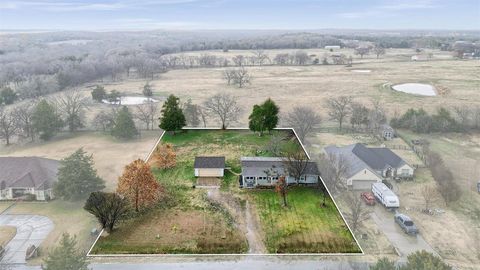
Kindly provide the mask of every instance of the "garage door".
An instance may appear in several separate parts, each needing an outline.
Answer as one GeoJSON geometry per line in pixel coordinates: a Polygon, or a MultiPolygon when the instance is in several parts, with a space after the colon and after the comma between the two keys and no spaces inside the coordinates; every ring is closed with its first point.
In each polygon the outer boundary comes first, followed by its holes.
{"type": "Polygon", "coordinates": [[[198,169],[198,176],[201,177],[222,177],[222,169],[209,169],[205,168],[203,169],[198,169]]]}
{"type": "Polygon", "coordinates": [[[372,184],[378,182],[375,180],[353,180],[352,183],[352,188],[355,190],[371,190],[371,188],[372,184]]]}

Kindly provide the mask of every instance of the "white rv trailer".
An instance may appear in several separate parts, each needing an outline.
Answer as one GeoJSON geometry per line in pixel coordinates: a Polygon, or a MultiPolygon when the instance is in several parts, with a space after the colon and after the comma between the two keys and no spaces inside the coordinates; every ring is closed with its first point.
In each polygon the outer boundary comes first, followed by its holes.
{"type": "Polygon", "coordinates": [[[373,183],[372,186],[372,192],[374,195],[385,207],[390,208],[397,208],[400,206],[399,203],[399,198],[383,183],[373,183]]]}

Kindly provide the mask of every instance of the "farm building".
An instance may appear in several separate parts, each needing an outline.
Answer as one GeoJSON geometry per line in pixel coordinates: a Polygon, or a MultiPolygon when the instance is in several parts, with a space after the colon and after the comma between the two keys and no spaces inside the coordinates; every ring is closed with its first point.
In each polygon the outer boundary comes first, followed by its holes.
{"type": "Polygon", "coordinates": [[[387,124],[384,124],[380,126],[380,136],[385,140],[391,140],[395,138],[395,131],[391,126],[387,124]]]}
{"type": "Polygon", "coordinates": [[[341,47],[338,45],[328,45],[324,47],[324,49],[329,50],[339,50],[341,47]]]}
{"type": "Polygon", "coordinates": [[[194,166],[194,175],[197,177],[223,177],[225,168],[225,157],[213,157],[199,156],[195,157],[194,166]]]}
{"type": "Polygon", "coordinates": [[[26,198],[29,196],[36,200],[46,200],[54,198],[52,190],[53,189],[53,185],[57,180],[57,174],[59,165],[59,161],[44,158],[34,157],[0,157],[0,200],[9,200],[21,198],[26,198]]]}
{"type": "Polygon", "coordinates": [[[301,177],[297,179],[289,174],[285,167],[285,159],[278,157],[241,157],[241,168],[240,187],[251,188],[262,186],[272,186],[276,184],[280,176],[285,176],[286,178],[287,184],[315,184],[319,182],[320,173],[316,163],[308,161],[301,177]]]}
{"type": "Polygon", "coordinates": [[[392,178],[409,179],[413,178],[414,171],[413,167],[408,164],[397,155],[387,148],[368,148],[362,144],[358,143],[343,147],[331,146],[325,148],[326,154],[335,158],[337,162],[345,162],[347,170],[344,180],[348,188],[355,190],[365,190],[370,189],[373,183],[380,182],[384,179],[392,178]]]}

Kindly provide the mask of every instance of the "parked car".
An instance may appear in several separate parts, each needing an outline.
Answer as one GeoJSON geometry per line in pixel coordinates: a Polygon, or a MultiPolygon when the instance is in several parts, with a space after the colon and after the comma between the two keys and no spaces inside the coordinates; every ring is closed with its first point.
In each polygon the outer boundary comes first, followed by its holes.
{"type": "Polygon", "coordinates": [[[372,192],[362,192],[360,196],[365,202],[367,205],[371,205],[371,206],[375,205],[375,198],[372,192]]]}
{"type": "Polygon", "coordinates": [[[418,230],[411,218],[403,214],[399,213],[396,213],[394,217],[395,222],[400,225],[400,226],[405,233],[409,234],[414,235],[418,234],[418,230]]]}

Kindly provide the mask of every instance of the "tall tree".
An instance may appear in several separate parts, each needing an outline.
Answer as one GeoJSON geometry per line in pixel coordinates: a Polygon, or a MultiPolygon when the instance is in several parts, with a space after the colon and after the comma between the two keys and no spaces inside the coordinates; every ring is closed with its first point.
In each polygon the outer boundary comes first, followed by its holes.
{"type": "Polygon", "coordinates": [[[152,129],[153,131],[155,119],[157,118],[158,107],[156,102],[150,101],[148,101],[144,103],[136,106],[136,110],[135,114],[136,118],[145,123],[146,127],[147,130],[152,129]]]}
{"type": "Polygon", "coordinates": [[[15,124],[15,118],[12,112],[5,109],[1,106],[0,107],[0,138],[5,140],[6,146],[10,145],[10,143],[11,137],[17,133],[17,127],[15,124]]]}
{"type": "Polygon", "coordinates": [[[217,116],[220,120],[222,129],[226,129],[231,122],[237,121],[242,111],[240,107],[237,105],[236,98],[228,94],[224,93],[220,93],[211,97],[205,101],[204,106],[208,113],[212,115],[217,116]]]}
{"type": "Polygon", "coordinates": [[[35,138],[36,132],[33,125],[33,117],[35,106],[34,102],[26,102],[20,106],[16,106],[13,111],[13,115],[18,131],[18,135],[22,138],[29,138],[33,142],[35,138]]]}
{"type": "Polygon", "coordinates": [[[259,132],[259,135],[262,136],[265,129],[265,121],[264,116],[263,107],[259,105],[254,105],[253,108],[252,112],[249,117],[249,129],[254,132],[259,132]]]}
{"type": "Polygon", "coordinates": [[[361,129],[362,125],[367,126],[368,124],[368,118],[370,113],[368,108],[366,107],[362,104],[354,102],[352,102],[351,107],[351,115],[350,122],[354,130],[356,126],[357,127],[361,129]]]}
{"type": "Polygon", "coordinates": [[[42,140],[48,140],[52,138],[64,125],[64,123],[57,112],[56,108],[51,104],[45,100],[41,100],[36,106],[33,112],[32,119],[32,125],[35,130],[39,135],[42,140]]]}
{"type": "Polygon", "coordinates": [[[147,82],[144,86],[142,92],[144,96],[148,97],[152,97],[153,95],[152,86],[147,82]]]}
{"type": "Polygon", "coordinates": [[[283,154],[284,157],[282,162],[288,174],[296,179],[296,181],[299,181],[301,177],[304,173],[309,161],[304,151],[298,146],[293,146],[295,147],[290,147],[285,150],[283,154]]]}
{"type": "Polygon", "coordinates": [[[161,112],[162,116],[160,119],[160,123],[159,127],[167,131],[173,132],[173,135],[177,131],[182,129],[186,124],[186,120],[182,110],[179,103],[179,98],[173,95],[170,95],[167,100],[163,105],[161,112]]]}
{"type": "Polygon", "coordinates": [[[48,255],[45,259],[42,268],[44,270],[89,270],[88,266],[89,264],[87,259],[85,255],[78,249],[77,245],[77,241],[75,236],[71,237],[68,233],[64,233],[61,238],[59,245],[51,250],[48,255]]]}
{"type": "Polygon", "coordinates": [[[108,233],[112,232],[117,222],[124,219],[129,211],[129,204],[127,200],[119,195],[115,193],[96,192],[92,192],[84,205],[84,209],[95,216],[101,225],[108,233]]]}
{"type": "Polygon", "coordinates": [[[339,124],[339,129],[342,130],[342,125],[345,120],[345,118],[349,115],[351,111],[352,97],[348,96],[339,96],[341,97],[333,98],[329,98],[327,101],[327,106],[329,110],[329,115],[331,120],[336,120],[339,124]]]}
{"type": "Polygon", "coordinates": [[[196,127],[200,125],[201,111],[202,110],[200,106],[192,103],[191,99],[188,100],[188,101],[184,103],[183,107],[183,111],[185,116],[187,125],[194,127],[196,127]]]}
{"type": "Polygon", "coordinates": [[[99,85],[97,85],[92,91],[91,93],[92,99],[98,102],[102,102],[106,97],[107,95],[104,87],[99,85]]]}
{"type": "Polygon", "coordinates": [[[298,136],[301,142],[305,143],[305,138],[314,128],[320,124],[321,118],[312,108],[308,107],[301,106],[297,106],[290,112],[286,115],[285,120],[286,124],[290,127],[294,129],[298,136]]]}
{"type": "Polygon", "coordinates": [[[149,165],[139,158],[125,167],[123,174],[119,179],[117,190],[118,193],[126,197],[134,207],[137,212],[142,208],[150,206],[157,201],[163,189],[157,181],[154,176],[149,165]]]}
{"type": "Polygon", "coordinates": [[[380,45],[376,45],[373,49],[373,50],[375,54],[377,59],[382,55],[384,55],[386,52],[384,47],[380,45]]]}
{"type": "Polygon", "coordinates": [[[265,130],[271,133],[272,130],[277,126],[279,119],[278,115],[279,111],[279,108],[272,99],[268,98],[264,103],[260,105],[261,109],[261,113],[262,115],[261,119],[263,123],[261,125],[263,129],[262,132],[265,130]]]}
{"type": "Polygon", "coordinates": [[[368,209],[366,208],[364,203],[358,194],[351,192],[349,195],[348,199],[349,205],[349,210],[346,215],[349,222],[350,227],[353,231],[357,231],[358,227],[367,219],[368,219],[370,213],[368,209]]]}
{"type": "Polygon", "coordinates": [[[285,176],[280,176],[275,186],[275,191],[281,196],[282,200],[282,205],[285,207],[289,206],[288,205],[287,200],[288,186],[287,181],[285,176]]]}
{"type": "Polygon", "coordinates": [[[2,102],[6,105],[8,105],[13,104],[18,97],[16,93],[9,87],[5,87],[7,88],[3,88],[0,92],[0,104],[1,106],[2,102]]]}
{"type": "Polygon", "coordinates": [[[111,133],[114,137],[122,139],[131,139],[135,136],[139,134],[135,126],[132,115],[126,106],[123,106],[122,108],[117,114],[115,119],[113,128],[111,129],[111,133]]]}
{"type": "Polygon", "coordinates": [[[74,153],[60,161],[60,166],[58,170],[58,180],[54,185],[54,192],[56,196],[65,200],[69,200],[74,201],[87,198],[91,192],[102,190],[105,187],[104,180],[99,177],[96,170],[94,168],[94,164],[92,155],[89,155],[81,148],[74,152],[74,153]]]}
{"type": "Polygon", "coordinates": [[[58,97],[56,101],[58,105],[57,106],[59,110],[63,115],[64,120],[70,132],[76,132],[80,128],[84,127],[85,116],[84,113],[87,103],[86,98],[78,91],[69,91],[64,93],[58,97]]]}

